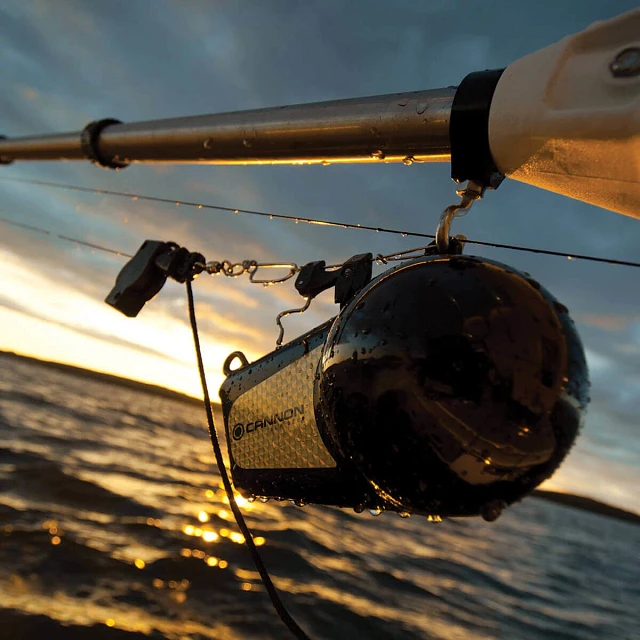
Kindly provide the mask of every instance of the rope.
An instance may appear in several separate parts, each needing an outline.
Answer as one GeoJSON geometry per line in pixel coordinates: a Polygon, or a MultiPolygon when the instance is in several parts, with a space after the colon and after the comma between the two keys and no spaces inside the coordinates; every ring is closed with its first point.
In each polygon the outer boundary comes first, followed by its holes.
{"type": "Polygon", "coordinates": [[[224,462],[214,423],[213,414],[204,369],[196,320],[194,300],[191,281],[187,279],[186,283],[190,322],[193,334],[194,344],[202,388],[210,436],[217,464],[228,500],[236,522],[244,538],[255,565],[273,605],[281,620],[296,638],[303,640],[310,640],[309,636],[303,631],[289,613],[282,602],[254,542],[250,531],[236,502],[224,462]]]}

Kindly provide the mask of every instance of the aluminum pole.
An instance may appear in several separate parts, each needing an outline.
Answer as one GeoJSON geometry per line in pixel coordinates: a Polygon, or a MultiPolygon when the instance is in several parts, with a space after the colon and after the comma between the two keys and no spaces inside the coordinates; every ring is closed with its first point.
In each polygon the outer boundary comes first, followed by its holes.
{"type": "MultiPolygon", "coordinates": [[[[101,132],[96,143],[100,157],[123,163],[261,164],[331,163],[338,162],[425,162],[450,160],[449,122],[455,88],[449,88],[254,110],[124,124],[112,124],[101,132]]],[[[0,157],[2,161],[84,160],[87,155],[81,143],[81,132],[0,140],[0,157]]]]}

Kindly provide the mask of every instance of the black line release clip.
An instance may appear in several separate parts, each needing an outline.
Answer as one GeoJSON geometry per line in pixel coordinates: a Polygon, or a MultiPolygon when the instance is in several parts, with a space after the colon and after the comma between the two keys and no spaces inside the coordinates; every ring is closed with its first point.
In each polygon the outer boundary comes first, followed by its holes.
{"type": "Polygon", "coordinates": [[[339,268],[331,270],[327,270],[325,261],[310,262],[302,267],[295,283],[295,287],[299,294],[306,298],[313,298],[323,291],[335,286],[335,302],[343,308],[356,293],[360,290],[371,280],[372,272],[373,257],[371,253],[356,255],[350,258],[339,268]]]}
{"type": "Polygon", "coordinates": [[[160,291],[169,277],[181,283],[194,279],[204,269],[205,259],[202,254],[192,253],[173,242],[146,240],[133,257],[122,269],[117,277],[115,285],[104,301],[128,317],[136,317],[144,305],[160,291]]]}

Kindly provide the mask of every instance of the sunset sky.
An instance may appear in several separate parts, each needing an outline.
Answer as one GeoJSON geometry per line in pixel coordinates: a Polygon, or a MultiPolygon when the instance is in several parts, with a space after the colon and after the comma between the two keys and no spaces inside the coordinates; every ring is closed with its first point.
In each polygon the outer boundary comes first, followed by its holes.
{"type": "MultiPolygon", "coordinates": [[[[535,3],[451,1],[263,2],[194,1],[106,2],[7,0],[0,7],[0,133],[11,136],[81,130],[90,120],[113,116],[127,122],[434,88],[456,85],[469,71],[504,67],[516,59],[589,25],[636,7],[634,0],[543,0],[535,3]]],[[[200,395],[183,288],[172,282],[132,321],[102,303],[125,259],[0,223],[0,349],[100,370],[200,395]]],[[[17,163],[0,168],[0,178],[29,178],[235,207],[433,233],[441,209],[457,200],[448,165],[216,167],[133,166],[119,172],[102,171],[86,163],[17,163]]],[[[585,431],[572,455],[550,486],[593,495],[640,511],[636,488],[640,478],[640,305],[637,269],[469,246],[467,251],[500,260],[532,274],[569,307],[583,338],[591,370],[593,399],[585,431]]],[[[172,240],[215,259],[306,262],[321,259],[336,263],[364,251],[387,253],[421,244],[414,239],[337,229],[34,186],[0,179],[0,217],[133,253],[145,239],[172,240]]],[[[454,227],[470,238],[637,261],[640,221],[507,180],[454,227]]],[[[242,279],[201,276],[194,284],[210,382],[216,389],[222,381],[221,362],[238,348],[254,359],[275,347],[277,312],[301,304],[291,282],[266,289],[242,279]]],[[[330,295],[323,295],[305,315],[285,321],[289,339],[336,313],[330,295]]]]}

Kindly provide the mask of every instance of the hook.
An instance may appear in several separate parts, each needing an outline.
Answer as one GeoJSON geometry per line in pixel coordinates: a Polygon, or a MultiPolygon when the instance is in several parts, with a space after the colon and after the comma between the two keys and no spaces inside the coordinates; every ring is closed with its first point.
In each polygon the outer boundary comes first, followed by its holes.
{"type": "Polygon", "coordinates": [[[457,193],[461,198],[460,203],[446,207],[440,217],[435,236],[435,241],[439,254],[447,254],[449,250],[450,230],[451,224],[454,218],[461,217],[466,214],[474,202],[482,198],[484,194],[485,188],[479,182],[469,181],[465,189],[458,190],[457,193]]]}

